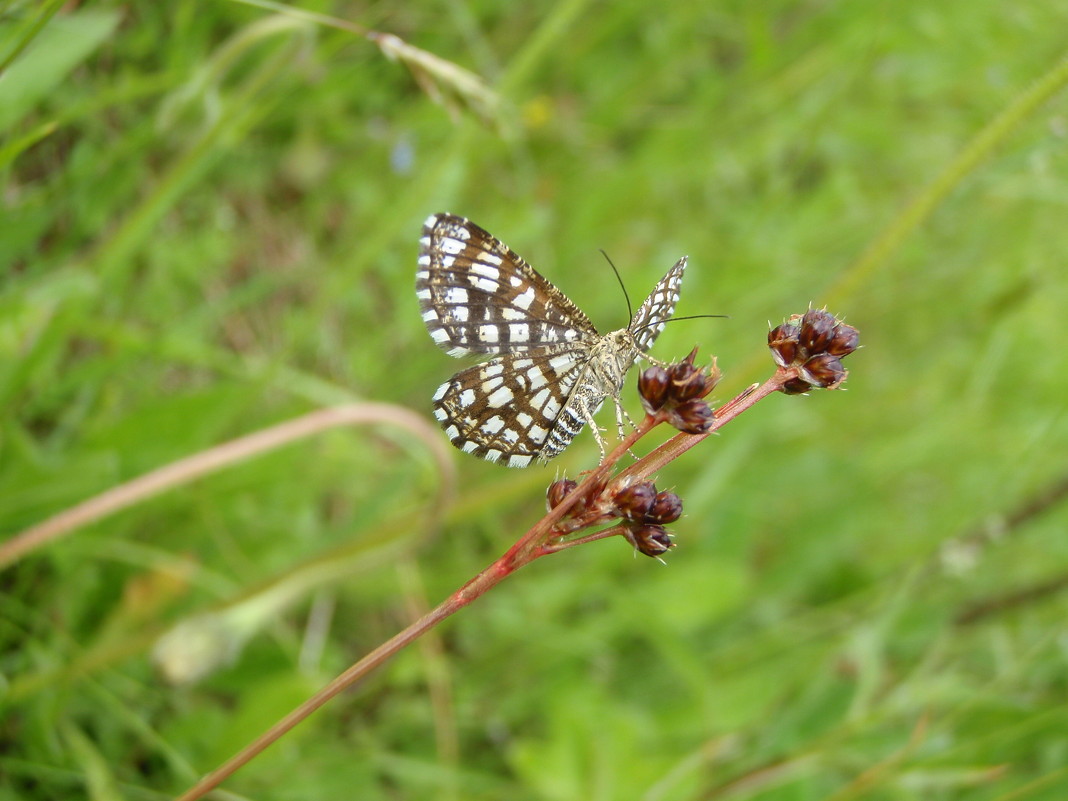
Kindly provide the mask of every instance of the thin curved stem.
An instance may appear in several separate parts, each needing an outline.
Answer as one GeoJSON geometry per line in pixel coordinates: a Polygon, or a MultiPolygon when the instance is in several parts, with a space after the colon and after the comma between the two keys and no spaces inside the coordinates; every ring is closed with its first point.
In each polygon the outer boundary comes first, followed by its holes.
{"type": "Polygon", "coordinates": [[[76,530],[157,495],[206,475],[293,442],[338,426],[374,423],[392,424],[412,433],[426,444],[436,463],[442,479],[441,492],[444,498],[452,494],[455,472],[450,456],[434,429],[420,416],[404,408],[388,404],[366,403],[322,409],[205,450],[166,465],[108,490],[73,506],[21,532],[0,545],[0,569],[13,563],[31,551],[72,533],[76,530]]]}

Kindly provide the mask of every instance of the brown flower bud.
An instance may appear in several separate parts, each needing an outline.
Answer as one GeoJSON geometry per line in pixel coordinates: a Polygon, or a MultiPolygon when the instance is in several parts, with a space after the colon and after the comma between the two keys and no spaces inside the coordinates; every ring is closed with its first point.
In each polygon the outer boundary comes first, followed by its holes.
{"type": "Polygon", "coordinates": [[[828,353],[821,353],[808,360],[800,369],[800,376],[814,387],[823,388],[835,388],[845,380],[847,372],[837,357],[828,353]]]}
{"type": "Polygon", "coordinates": [[[661,409],[667,400],[671,385],[671,381],[668,371],[658,366],[650,366],[639,375],[638,388],[642,404],[647,413],[652,414],[661,409]]]}
{"type": "Polygon", "coordinates": [[[681,498],[672,491],[660,491],[656,496],[645,517],[646,522],[661,524],[666,524],[676,521],[681,517],[683,509],[681,498]]]}
{"type": "Polygon", "coordinates": [[[857,329],[852,326],[840,323],[836,329],[833,337],[827,348],[826,352],[838,357],[843,357],[855,351],[859,345],[859,333],[857,329]]]}
{"type": "Polygon", "coordinates": [[[674,547],[669,534],[661,525],[644,525],[628,528],[625,533],[626,537],[637,550],[645,555],[652,557],[657,557],[674,547]]]}
{"type": "Polygon", "coordinates": [[[786,322],[770,330],[767,338],[769,346],[773,346],[778,342],[791,340],[796,342],[798,338],[800,330],[799,326],[795,323],[791,322],[786,322]]]}
{"type": "Polygon", "coordinates": [[[803,379],[795,377],[785,382],[782,388],[783,393],[789,395],[803,394],[810,391],[813,387],[803,379]]]}
{"type": "Polygon", "coordinates": [[[781,367],[788,367],[792,365],[797,357],[800,349],[798,342],[799,327],[791,323],[784,323],[771,330],[768,335],[768,343],[775,361],[781,367]]]}
{"type": "Polygon", "coordinates": [[[800,345],[811,355],[824,352],[833,338],[838,322],[834,316],[825,310],[810,309],[802,318],[799,339],[800,345]]]}
{"type": "Polygon", "coordinates": [[[669,422],[676,428],[684,433],[691,434],[703,434],[710,430],[715,420],[713,411],[703,399],[694,398],[681,403],[672,410],[669,422]]]}
{"type": "Polygon", "coordinates": [[[615,493],[614,502],[620,516],[630,520],[643,520],[657,497],[657,491],[652,481],[642,481],[628,486],[615,493]]]}
{"type": "Polygon", "coordinates": [[[703,370],[694,366],[691,362],[683,361],[672,366],[670,373],[672,388],[672,397],[679,402],[702,397],[712,388],[706,388],[706,376],[703,370]]]}
{"type": "Polygon", "coordinates": [[[546,495],[547,507],[550,511],[561,503],[568,494],[578,486],[576,481],[569,479],[560,479],[549,485],[546,495]]]}

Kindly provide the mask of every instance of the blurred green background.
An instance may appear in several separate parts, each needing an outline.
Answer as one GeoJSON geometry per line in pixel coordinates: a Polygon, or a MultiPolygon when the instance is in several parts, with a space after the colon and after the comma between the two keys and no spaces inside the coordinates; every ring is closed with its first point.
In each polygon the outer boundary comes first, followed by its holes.
{"type": "MultiPolygon", "coordinates": [[[[691,256],[678,314],[729,314],[667,327],[653,354],[675,359],[697,344],[724,369],[720,402],[771,373],[766,324],[823,303],[862,331],[845,391],[771,397],[664,471],[657,481],[686,502],[667,567],[633,554],[622,540],[601,541],[533,564],[328,707],[225,784],[233,799],[1068,799],[1068,546],[1065,310],[1068,306],[1068,96],[1063,91],[1067,0],[812,2],[305,3],[301,9],[216,2],[62,4],[7,2],[0,20],[0,527],[3,539],[151,469],[322,407],[365,400],[401,405],[427,418],[433,389],[463,364],[435,349],[422,325],[412,287],[420,223],[436,210],[466,215],[498,235],[579,303],[603,331],[625,324],[625,303],[597,248],[608,251],[638,300],[681,254],[691,256]],[[346,29],[338,21],[392,34],[443,63],[346,29]],[[460,67],[481,77],[486,93],[471,93],[460,67]]],[[[546,484],[595,465],[597,448],[587,432],[553,465],[512,472],[450,451],[456,491],[424,441],[384,422],[313,436],[145,500],[28,554],[0,574],[0,799],[161,799],[181,791],[350,663],[493,560],[541,514],[546,484]]],[[[632,377],[624,401],[637,414],[632,377]]]]}

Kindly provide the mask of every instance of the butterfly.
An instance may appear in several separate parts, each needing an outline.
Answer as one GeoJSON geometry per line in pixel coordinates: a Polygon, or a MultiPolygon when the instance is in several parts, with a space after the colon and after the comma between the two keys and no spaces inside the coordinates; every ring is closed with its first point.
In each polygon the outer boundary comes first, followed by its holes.
{"type": "Polygon", "coordinates": [[[493,355],[489,360],[460,371],[438,388],[433,397],[434,414],[452,443],[465,452],[512,467],[525,467],[535,460],[547,461],[564,450],[584,426],[589,423],[604,457],[604,445],[593,417],[607,397],[615,401],[620,416],[619,394],[627,372],[639,357],[654,361],[645,355],[674,311],[687,258],[681,258],[656,285],[625,328],[602,335],[572,301],[506,245],[464,217],[443,213],[430,216],[423,225],[415,287],[424,323],[433,341],[452,356],[493,355]]]}

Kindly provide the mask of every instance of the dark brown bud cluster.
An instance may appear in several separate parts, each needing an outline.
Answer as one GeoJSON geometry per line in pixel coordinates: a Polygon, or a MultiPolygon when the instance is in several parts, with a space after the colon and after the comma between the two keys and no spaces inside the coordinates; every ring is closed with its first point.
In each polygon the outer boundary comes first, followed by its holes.
{"type": "Polygon", "coordinates": [[[657,558],[674,547],[671,536],[663,526],[655,525],[642,525],[634,527],[628,527],[625,532],[625,536],[635,549],[647,556],[657,558]]]}
{"type": "MultiPolygon", "coordinates": [[[[581,529],[615,520],[621,520],[622,533],[634,547],[645,555],[657,557],[672,547],[671,536],[664,527],[680,518],[683,510],[682,502],[678,495],[670,491],[658,491],[652,481],[638,481],[619,487],[606,486],[589,498],[576,504],[555,527],[562,533],[571,533],[581,529]]],[[[571,479],[560,479],[550,485],[547,492],[547,506],[551,510],[579,485],[571,479]]]]}
{"type": "Polygon", "coordinates": [[[776,363],[783,368],[796,368],[798,375],[784,384],[783,391],[788,394],[804,393],[814,388],[836,389],[843,383],[848,374],[840,360],[855,350],[859,344],[858,329],[840,322],[836,317],[825,310],[811,309],[803,315],[793,315],[784,323],[771,330],[768,336],[768,344],[776,363]]]}
{"type": "Polygon", "coordinates": [[[652,481],[640,481],[626,486],[614,493],[615,509],[625,522],[624,536],[639,552],[651,557],[658,557],[674,546],[664,525],[678,520],[682,513],[682,502],[678,495],[669,491],[658,491],[652,481]]]}
{"type": "Polygon", "coordinates": [[[696,347],[684,360],[668,367],[652,366],[639,375],[638,388],[643,407],[649,415],[658,416],[682,432],[690,434],[702,434],[710,429],[715,419],[712,410],[704,400],[718,382],[720,374],[714,363],[707,369],[694,366],[696,347]]]}

